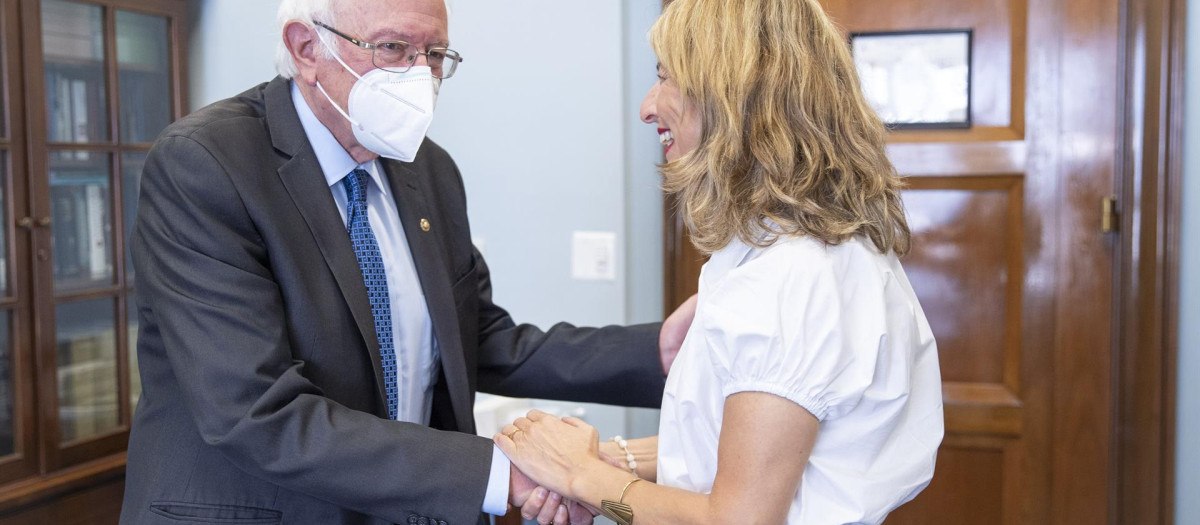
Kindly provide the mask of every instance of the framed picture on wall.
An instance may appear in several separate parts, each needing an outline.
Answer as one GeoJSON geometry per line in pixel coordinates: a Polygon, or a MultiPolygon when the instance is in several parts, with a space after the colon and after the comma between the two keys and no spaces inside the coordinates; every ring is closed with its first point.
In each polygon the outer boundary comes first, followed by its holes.
{"type": "Polygon", "coordinates": [[[891,32],[868,32],[851,34],[851,45],[855,63],[866,98],[886,124],[892,129],[971,128],[971,65],[972,31],[968,29],[941,29],[934,30],[891,32]]]}

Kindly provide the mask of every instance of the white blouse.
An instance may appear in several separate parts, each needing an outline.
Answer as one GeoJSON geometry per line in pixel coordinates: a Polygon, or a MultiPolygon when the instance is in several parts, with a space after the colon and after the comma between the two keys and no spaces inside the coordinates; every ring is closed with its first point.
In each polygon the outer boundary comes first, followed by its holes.
{"type": "Polygon", "coordinates": [[[808,237],[785,236],[766,249],[753,248],[737,240],[715,254],[702,270],[696,318],[667,379],[660,421],[658,483],[701,493],[711,493],[717,469],[718,447],[725,398],[747,390],[774,394],[799,404],[819,420],[820,430],[786,523],[790,525],[879,524],[894,509],[916,496],[930,482],[943,432],[941,381],[935,341],[917,299],[895,254],[881,255],[869,240],[857,237],[834,247],[808,237]]]}

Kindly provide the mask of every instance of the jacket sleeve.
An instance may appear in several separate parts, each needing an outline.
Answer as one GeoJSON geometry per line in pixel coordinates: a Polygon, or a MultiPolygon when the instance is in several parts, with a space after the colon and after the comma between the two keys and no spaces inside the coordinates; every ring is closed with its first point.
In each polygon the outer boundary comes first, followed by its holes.
{"type": "MultiPolygon", "coordinates": [[[[142,350],[164,352],[171,371],[157,376],[173,377],[202,438],[249,474],[285,488],[394,523],[405,523],[411,514],[433,516],[452,524],[477,524],[486,488],[493,447],[488,439],[379,418],[332,402],[304,376],[305,363],[294,358],[289,343],[281,290],[270,269],[268,251],[224,166],[199,141],[185,135],[161,139],[149,156],[143,176],[133,252],[139,280],[138,303],[157,324],[163,348],[142,350]]],[[[147,395],[154,395],[154,385],[145,385],[147,395]]]]}
{"type": "Polygon", "coordinates": [[[529,324],[516,325],[507,311],[493,303],[489,270],[477,249],[474,254],[478,270],[479,326],[479,389],[485,392],[514,397],[527,397],[653,408],[660,408],[665,383],[658,348],[659,323],[630,326],[611,326],[600,328],[586,328],[560,323],[544,331],[529,324]]]}

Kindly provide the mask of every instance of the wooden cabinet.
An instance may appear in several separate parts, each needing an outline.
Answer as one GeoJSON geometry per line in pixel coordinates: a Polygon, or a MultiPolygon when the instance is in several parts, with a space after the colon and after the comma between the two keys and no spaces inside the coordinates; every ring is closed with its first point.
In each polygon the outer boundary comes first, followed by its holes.
{"type": "Polygon", "coordinates": [[[97,509],[110,509],[87,519],[115,523],[114,505],[88,505],[88,494],[119,494],[120,479],[131,416],[137,400],[135,275],[128,256],[128,242],[136,209],[140,171],[153,139],[184,110],[185,0],[0,0],[0,62],[3,83],[0,104],[0,521],[39,515],[38,506],[60,497],[97,509]]]}

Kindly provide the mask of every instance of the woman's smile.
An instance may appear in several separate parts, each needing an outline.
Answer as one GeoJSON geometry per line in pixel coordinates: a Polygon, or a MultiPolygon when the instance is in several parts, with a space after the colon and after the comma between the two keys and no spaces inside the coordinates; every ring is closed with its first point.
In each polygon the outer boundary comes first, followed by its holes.
{"type": "Polygon", "coordinates": [[[674,136],[669,128],[658,128],[660,142],[665,148],[664,152],[669,151],[674,144],[674,136]]]}

